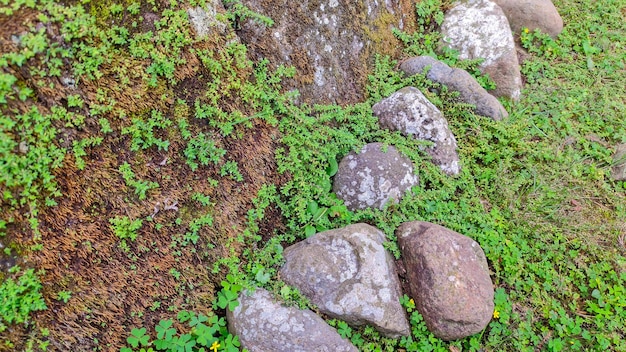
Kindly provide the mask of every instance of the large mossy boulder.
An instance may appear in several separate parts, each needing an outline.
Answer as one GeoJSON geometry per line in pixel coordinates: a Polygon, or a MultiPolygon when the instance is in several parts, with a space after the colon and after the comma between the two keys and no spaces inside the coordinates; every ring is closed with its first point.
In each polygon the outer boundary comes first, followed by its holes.
{"type": "Polygon", "coordinates": [[[415,23],[414,10],[414,2],[407,0],[390,0],[386,1],[366,0],[308,0],[298,1],[276,0],[242,0],[241,2],[252,10],[271,18],[275,24],[268,27],[249,19],[240,23],[237,32],[242,40],[248,47],[254,59],[268,58],[271,64],[293,66],[297,69],[294,79],[287,81],[287,88],[300,90],[300,102],[320,104],[334,103],[345,104],[362,101],[365,86],[376,54],[389,55],[393,57],[399,57],[402,47],[392,33],[391,28],[407,29],[415,23]]]}

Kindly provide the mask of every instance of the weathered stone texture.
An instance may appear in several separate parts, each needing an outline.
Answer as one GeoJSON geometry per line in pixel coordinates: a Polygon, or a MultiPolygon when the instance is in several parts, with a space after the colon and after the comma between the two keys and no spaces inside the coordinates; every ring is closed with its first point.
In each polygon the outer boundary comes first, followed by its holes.
{"type": "Polygon", "coordinates": [[[391,28],[408,28],[414,25],[414,3],[409,0],[388,0],[383,2],[374,0],[306,0],[298,1],[276,0],[245,0],[241,2],[254,11],[271,17],[274,21],[274,26],[267,28],[249,20],[242,22],[238,34],[247,45],[255,59],[268,58],[272,64],[294,66],[297,71],[294,79],[285,81],[288,89],[299,89],[301,96],[299,101],[311,104],[325,104],[330,103],[347,104],[362,101],[367,80],[367,75],[372,69],[375,53],[385,54],[398,57],[401,51],[401,45],[391,32],[391,28]]]}
{"type": "Polygon", "coordinates": [[[276,301],[268,291],[259,288],[249,297],[245,291],[239,295],[239,306],[232,311],[227,311],[227,318],[230,332],[238,336],[242,346],[252,352],[277,352],[281,351],[306,352],[315,351],[336,352],[358,352],[357,348],[346,340],[342,339],[335,329],[331,327],[321,318],[310,310],[300,310],[295,307],[287,307],[276,301]]]}
{"type": "Polygon", "coordinates": [[[424,149],[431,157],[433,162],[441,168],[446,174],[455,175],[460,172],[460,166],[456,140],[449,127],[447,122],[442,113],[415,87],[405,87],[394,93],[373,106],[373,113],[377,116],[382,127],[392,130],[400,131],[404,135],[420,140],[433,142],[433,145],[424,149]]]}
{"type": "Polygon", "coordinates": [[[418,311],[423,315],[426,325],[435,336],[445,340],[453,340],[463,338],[479,332],[487,326],[492,316],[494,308],[494,290],[489,274],[489,269],[484,253],[477,242],[467,237],[441,226],[426,222],[416,221],[402,224],[396,231],[409,283],[410,294],[415,300],[418,311]]]}
{"type": "Polygon", "coordinates": [[[481,72],[489,75],[497,85],[496,89],[491,93],[498,97],[505,97],[517,101],[520,97],[522,84],[520,69],[513,38],[508,21],[502,10],[494,2],[487,0],[466,0],[459,3],[447,12],[441,27],[441,31],[444,38],[443,45],[459,51],[459,59],[474,59],[483,58],[484,62],[480,66],[481,72]]]}
{"type": "Polygon", "coordinates": [[[464,70],[450,67],[446,64],[429,56],[420,56],[406,60],[400,65],[400,69],[407,75],[421,74],[425,73],[427,78],[432,81],[446,86],[452,91],[459,92],[461,101],[476,106],[475,111],[478,115],[489,117],[495,120],[499,120],[508,117],[508,113],[496,98],[485,90],[469,73],[464,70]]]}
{"type": "Polygon", "coordinates": [[[383,143],[369,143],[362,148],[359,153],[352,152],[342,159],[338,166],[338,170],[333,182],[333,190],[349,209],[353,210],[369,208],[382,208],[390,201],[399,201],[406,192],[410,191],[411,187],[418,184],[418,176],[414,174],[412,163],[408,158],[402,155],[392,146],[384,147],[383,143]]]}
{"type": "Polygon", "coordinates": [[[563,29],[563,21],[552,1],[548,0],[493,0],[504,12],[514,33],[519,34],[523,28],[527,28],[531,31],[538,29],[554,38],[558,36],[563,29]]]}
{"type": "Polygon", "coordinates": [[[383,246],[385,236],[379,229],[366,224],[355,224],[343,228],[319,233],[287,248],[284,252],[285,263],[280,272],[281,278],[287,283],[296,287],[307,297],[325,314],[345,321],[354,326],[370,324],[387,337],[409,336],[410,332],[405,312],[399,302],[401,294],[400,284],[393,259],[383,246]]]}
{"type": "Polygon", "coordinates": [[[620,144],[615,148],[615,152],[613,158],[614,163],[612,169],[611,175],[614,180],[622,181],[626,181],[626,144],[620,144]]]}

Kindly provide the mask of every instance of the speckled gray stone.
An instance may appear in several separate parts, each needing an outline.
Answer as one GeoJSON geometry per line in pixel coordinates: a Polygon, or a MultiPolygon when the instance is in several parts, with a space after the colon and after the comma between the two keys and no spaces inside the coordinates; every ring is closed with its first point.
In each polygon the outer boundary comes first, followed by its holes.
{"type": "Polygon", "coordinates": [[[407,75],[421,74],[425,74],[428,79],[432,81],[446,86],[452,91],[459,92],[461,100],[466,103],[474,105],[476,114],[498,120],[508,117],[508,113],[500,103],[497,98],[490,94],[466,71],[458,68],[451,68],[446,64],[429,56],[421,56],[407,59],[400,65],[400,69],[407,75]]]}
{"type": "Polygon", "coordinates": [[[498,97],[505,97],[515,101],[520,99],[522,82],[519,64],[512,33],[507,19],[501,8],[493,2],[488,0],[466,0],[460,2],[447,12],[441,27],[441,32],[444,38],[443,45],[459,51],[459,59],[474,59],[483,58],[484,62],[480,66],[481,72],[488,74],[496,82],[497,88],[490,93],[498,97]]]}
{"type": "Polygon", "coordinates": [[[421,140],[433,142],[432,146],[423,148],[431,157],[433,162],[441,168],[447,175],[457,175],[460,171],[459,159],[456,140],[449,127],[447,121],[442,114],[422,93],[419,89],[412,87],[405,87],[394,93],[373,106],[373,112],[379,119],[380,125],[385,128],[399,131],[403,134],[421,140]]]}
{"type": "Polygon", "coordinates": [[[230,332],[239,336],[241,347],[247,349],[251,352],[309,352],[313,351],[336,352],[358,352],[357,348],[339,335],[335,329],[331,327],[322,319],[310,310],[300,310],[295,307],[287,307],[276,301],[268,291],[257,288],[253,294],[248,296],[246,292],[241,293],[239,297],[239,305],[232,312],[227,310],[227,319],[230,332]]]}
{"type": "Polygon", "coordinates": [[[416,303],[416,307],[422,315],[429,330],[436,336],[445,340],[459,339],[481,332],[490,322],[494,308],[494,289],[489,274],[489,269],[484,253],[479,244],[470,238],[438,225],[427,222],[414,221],[402,224],[396,232],[409,283],[410,294],[416,303]]]}
{"type": "Polygon", "coordinates": [[[418,176],[414,174],[412,162],[406,157],[400,154],[393,146],[389,146],[385,149],[382,143],[368,143],[358,153],[352,152],[343,158],[339,164],[338,169],[333,181],[333,190],[339,198],[343,200],[347,208],[354,210],[369,208],[377,208],[382,209],[391,199],[396,202],[413,186],[418,184],[418,176]]]}
{"type": "Polygon", "coordinates": [[[360,223],[334,230],[319,233],[289,247],[284,252],[285,263],[280,272],[281,278],[287,283],[297,288],[325,314],[345,321],[352,326],[371,325],[387,337],[409,336],[410,332],[405,312],[399,302],[401,294],[400,285],[393,258],[383,247],[385,236],[380,230],[369,225],[360,223]]]}

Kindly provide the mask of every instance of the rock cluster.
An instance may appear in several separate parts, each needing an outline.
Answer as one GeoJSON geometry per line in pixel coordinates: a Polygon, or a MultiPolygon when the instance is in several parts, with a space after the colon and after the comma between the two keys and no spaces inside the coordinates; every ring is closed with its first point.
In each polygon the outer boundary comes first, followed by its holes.
{"type": "MultiPolygon", "coordinates": [[[[284,281],[297,288],[325,315],[343,320],[352,326],[370,325],[387,337],[409,336],[410,328],[406,314],[399,302],[403,293],[412,296],[430,331],[441,339],[455,340],[480,332],[490,321],[494,307],[494,291],[485,256],[477,241],[434,223],[415,221],[402,224],[396,230],[402,263],[406,273],[408,292],[402,292],[394,260],[384,247],[385,236],[379,229],[363,223],[318,233],[284,250],[285,265],[279,271],[284,281]]],[[[290,82],[289,88],[298,88],[302,92],[301,101],[309,103],[348,103],[361,99],[366,76],[361,69],[382,42],[371,35],[377,31],[387,31],[389,26],[401,28],[409,17],[401,9],[413,8],[409,0],[359,1],[353,6],[337,0],[291,2],[283,0],[277,2],[242,0],[243,4],[257,12],[271,16],[276,21],[271,29],[245,20],[237,33],[251,49],[251,56],[268,57],[275,64],[295,65],[302,74],[290,82]]],[[[496,82],[497,88],[489,93],[467,72],[426,56],[405,60],[399,67],[407,75],[422,74],[428,79],[459,93],[460,100],[475,106],[475,113],[498,121],[509,116],[496,97],[520,99],[521,78],[513,34],[518,34],[523,28],[538,29],[556,38],[563,28],[562,20],[550,0],[462,0],[446,12],[441,28],[444,39],[440,46],[458,50],[460,59],[484,59],[479,68],[496,82]]],[[[286,306],[263,289],[240,293],[238,308],[226,313],[230,331],[240,337],[242,347],[252,351],[358,351],[314,312],[286,306]]],[[[404,197],[419,181],[414,164],[394,147],[373,142],[341,159],[332,189],[350,210],[382,208],[404,197]]],[[[426,143],[423,150],[444,173],[454,176],[461,171],[456,140],[444,116],[416,87],[405,87],[374,105],[373,111],[381,126],[426,143]]],[[[224,12],[220,2],[211,0],[205,6],[187,9],[197,36],[224,35],[226,30],[218,15],[224,12]]],[[[626,145],[616,147],[612,176],[617,180],[626,180],[626,145]]]]}
{"type": "MultiPolygon", "coordinates": [[[[284,250],[285,263],[279,272],[284,281],[297,288],[326,315],[343,320],[352,326],[371,325],[386,337],[409,336],[410,329],[404,309],[400,306],[401,288],[394,260],[382,245],[386,236],[378,229],[366,224],[354,224],[343,228],[319,233],[284,250]]],[[[485,255],[475,240],[433,223],[415,221],[402,224],[396,231],[409,287],[407,294],[415,299],[416,307],[423,317],[429,330],[436,336],[445,340],[459,339],[480,332],[490,321],[494,307],[494,292],[485,255]]],[[[266,291],[258,289],[253,295],[240,294],[238,307],[227,315],[231,332],[240,336],[242,346],[252,351],[352,351],[354,347],[340,338],[334,330],[312,312],[282,305],[266,291]]]]}

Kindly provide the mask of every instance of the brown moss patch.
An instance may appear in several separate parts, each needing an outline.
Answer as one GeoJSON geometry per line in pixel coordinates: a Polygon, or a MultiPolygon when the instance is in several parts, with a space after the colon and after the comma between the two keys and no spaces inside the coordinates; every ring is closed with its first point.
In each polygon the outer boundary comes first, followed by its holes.
{"type": "MultiPolygon", "coordinates": [[[[187,48],[182,55],[186,62],[176,68],[174,83],[160,80],[157,88],[148,87],[145,71],[149,61],[135,59],[122,53],[100,67],[101,78],[93,80],[82,77],[77,88],[64,87],[56,77],[44,80],[45,84],[34,88],[41,110],[45,112],[52,106],[67,106],[67,95],[79,95],[85,102],[85,107],[69,109],[88,116],[88,109],[97,105],[112,106],[112,110],[86,119],[86,123],[78,129],[57,125],[63,146],[71,150],[72,142],[86,137],[101,136],[105,139],[101,145],[87,148],[86,167],[78,171],[73,154],[67,155],[62,166],[54,172],[62,196],[56,199],[57,206],[41,209],[39,215],[42,250],[28,251],[33,242],[33,234],[28,225],[28,209],[11,210],[4,206],[0,209],[3,218],[10,216],[15,219],[8,230],[18,246],[23,249],[29,266],[45,270],[41,277],[43,293],[48,309],[32,316],[32,327],[12,326],[0,335],[0,341],[12,341],[15,345],[8,350],[22,350],[30,335],[39,333],[35,326],[50,329],[49,345],[49,351],[117,351],[124,344],[132,328],[144,326],[150,331],[161,319],[172,318],[182,309],[205,313],[212,310],[211,303],[225,274],[224,269],[213,272],[213,266],[219,260],[242,250],[242,244],[232,240],[242,233],[247,225],[247,213],[260,188],[266,184],[281,184],[285,177],[277,174],[274,154],[279,138],[277,127],[253,119],[252,126],[237,125],[231,137],[225,138],[208,128],[207,121],[193,118],[193,102],[202,98],[211,76],[202,66],[196,54],[187,48]],[[175,123],[166,131],[157,130],[158,137],[170,140],[168,151],[153,148],[136,152],[130,150],[130,136],[119,133],[133,115],[140,116],[153,109],[158,110],[175,123]],[[220,164],[201,167],[193,173],[183,158],[186,145],[176,126],[175,116],[188,118],[191,134],[206,133],[228,152],[220,164]],[[144,220],[136,241],[127,240],[129,251],[124,251],[108,220],[118,216],[144,220]],[[146,200],[139,200],[132,189],[127,186],[118,169],[125,162],[129,162],[137,179],[159,183],[159,187],[148,192],[146,200]],[[213,214],[213,225],[202,227],[197,243],[184,246],[178,241],[184,235],[191,220],[207,213],[213,214]],[[225,160],[235,161],[244,180],[240,182],[221,176],[219,168],[225,160]],[[114,132],[102,135],[97,120],[100,116],[108,119],[114,132]],[[196,191],[210,197],[211,205],[205,208],[191,198],[196,191]],[[69,291],[73,294],[66,304],[58,298],[59,291],[69,291]],[[188,108],[181,109],[176,98],[187,101],[188,108]],[[164,204],[177,205],[166,211],[164,204]],[[208,179],[218,180],[217,187],[208,179]]],[[[267,211],[261,228],[269,234],[282,223],[280,211],[267,211]]],[[[256,112],[236,96],[222,101],[226,111],[240,110],[245,114],[256,112]]],[[[194,49],[216,51],[223,48],[228,38],[212,38],[195,44],[194,49]]],[[[27,70],[17,72],[26,83],[32,80],[27,70]]],[[[241,77],[250,75],[250,69],[241,69],[241,77]]],[[[7,50],[14,50],[11,44],[3,43],[7,50]]],[[[33,106],[28,100],[23,107],[33,106]]]]}

